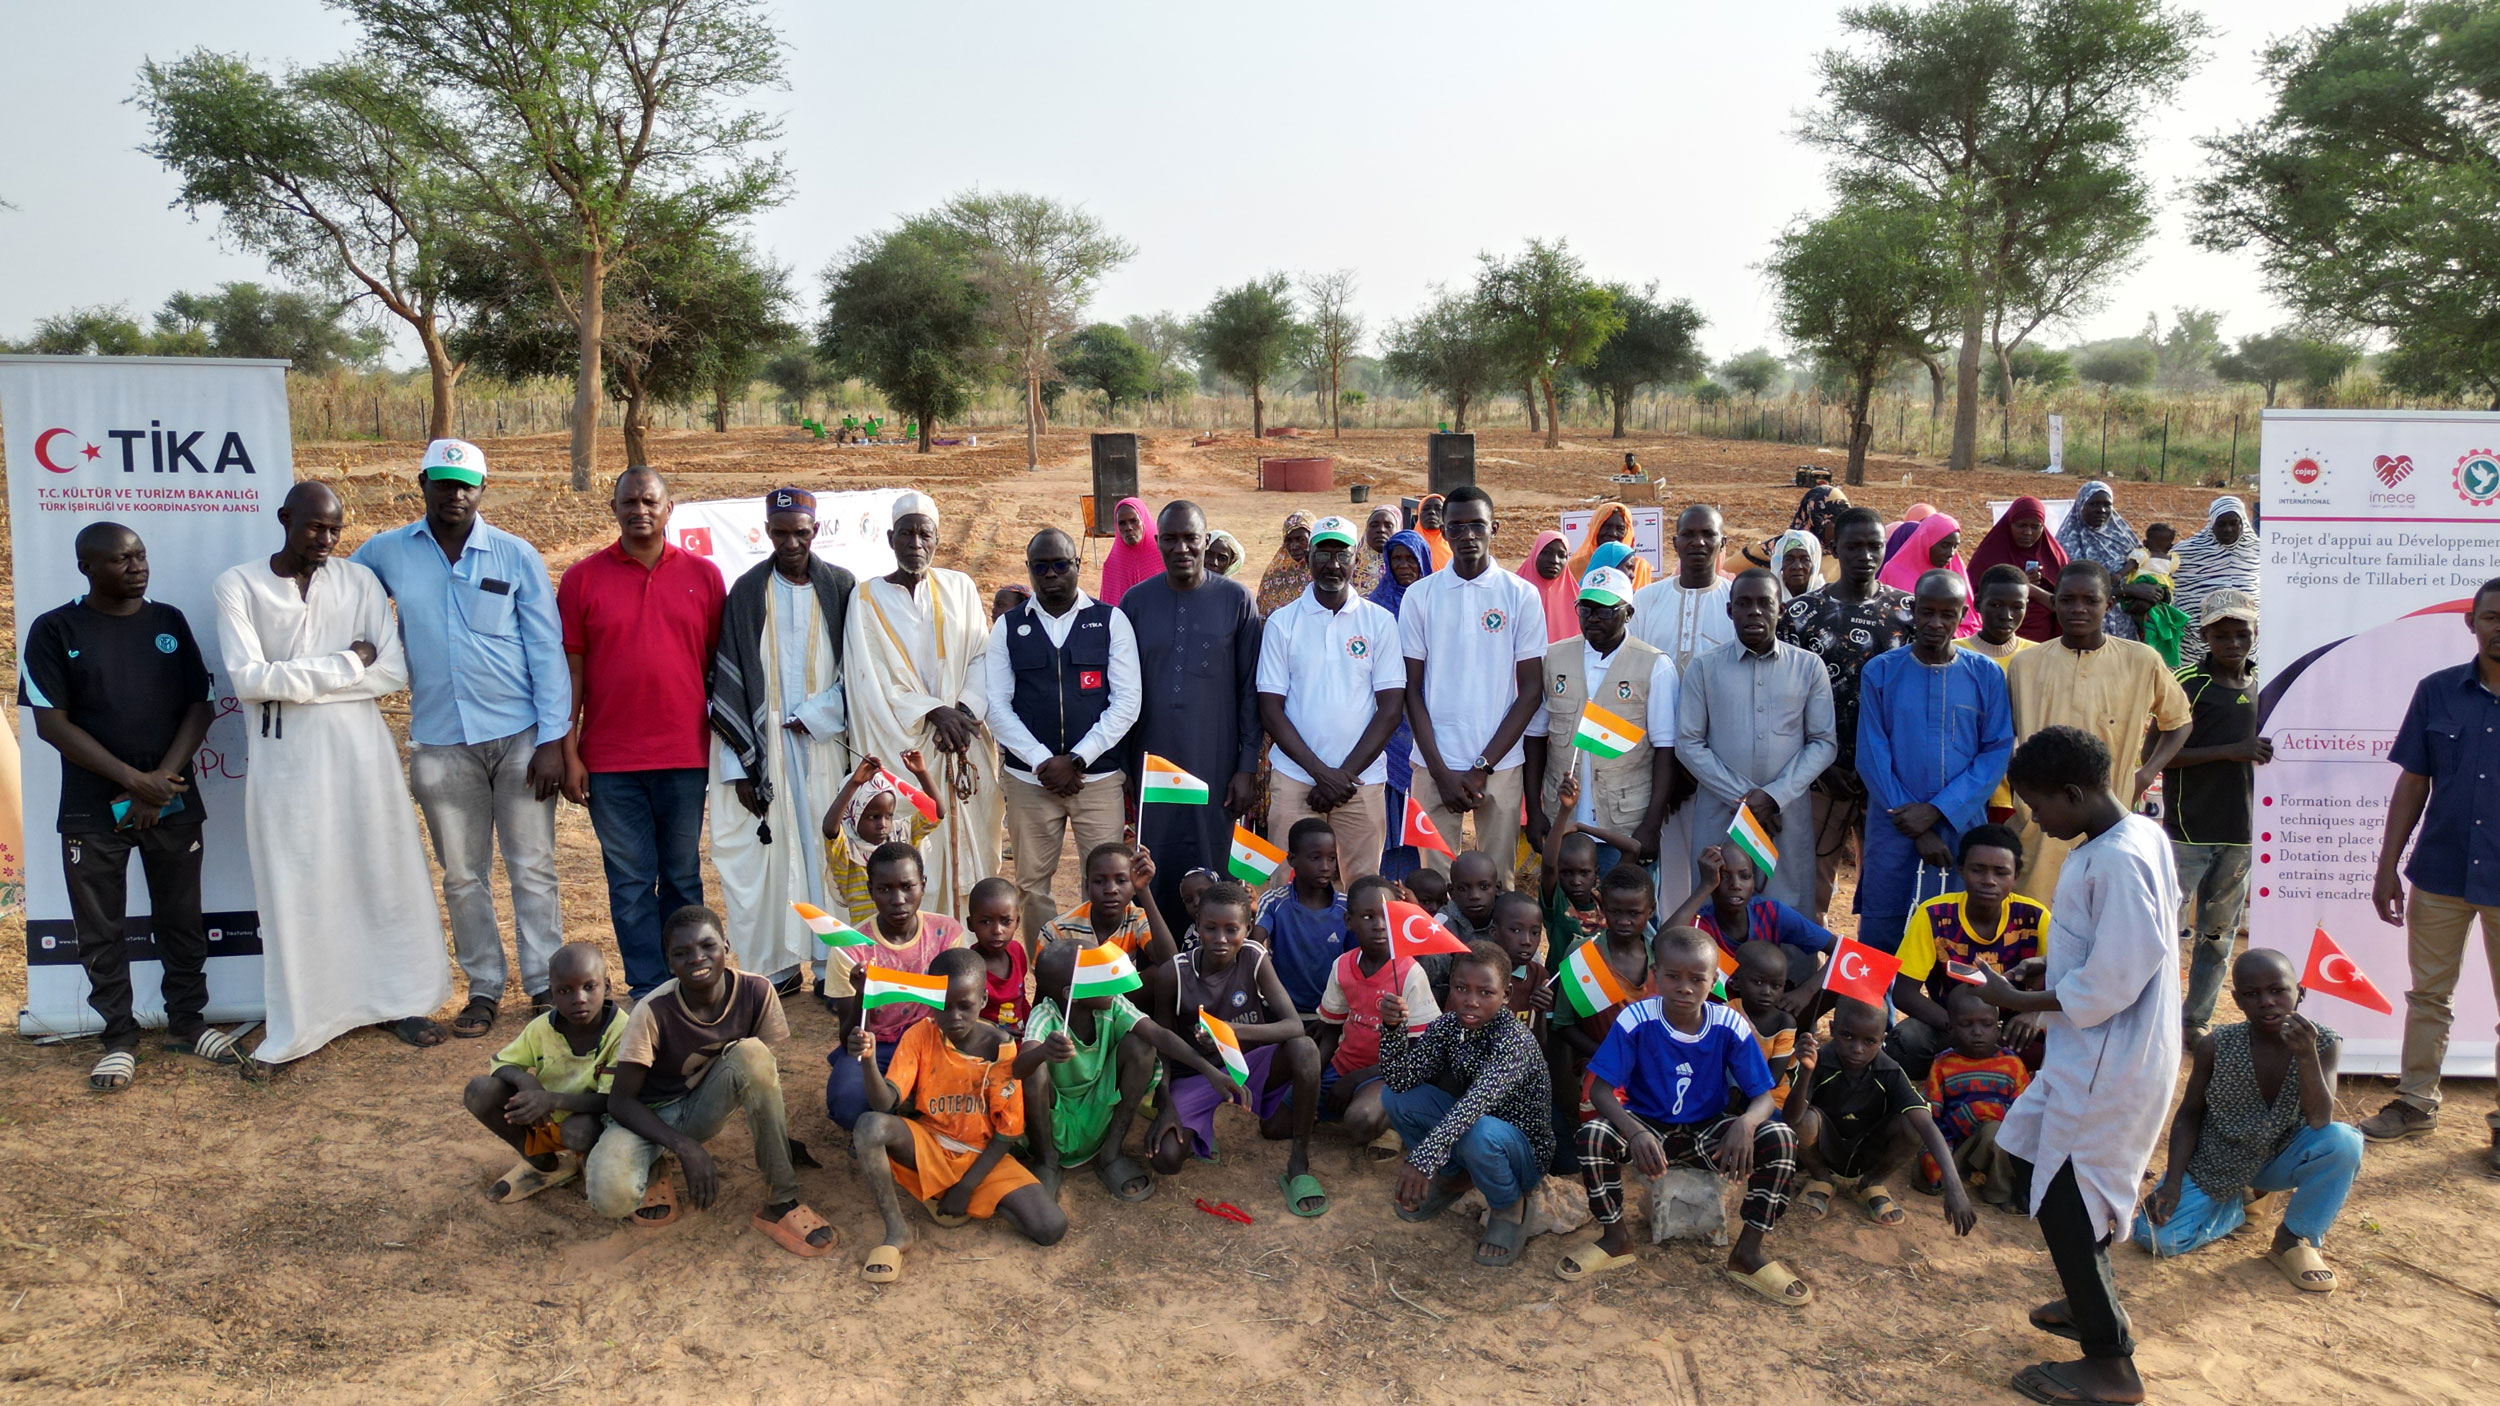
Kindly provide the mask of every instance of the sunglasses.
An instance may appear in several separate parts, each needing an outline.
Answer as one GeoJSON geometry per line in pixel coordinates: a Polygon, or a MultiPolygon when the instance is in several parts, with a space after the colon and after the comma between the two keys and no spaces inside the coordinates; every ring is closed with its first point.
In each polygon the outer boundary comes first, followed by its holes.
{"type": "Polygon", "coordinates": [[[1028,569],[1037,574],[1046,575],[1064,571],[1073,572],[1079,568],[1081,562],[1072,558],[1061,557],[1045,559],[1028,559],[1028,569]]]}

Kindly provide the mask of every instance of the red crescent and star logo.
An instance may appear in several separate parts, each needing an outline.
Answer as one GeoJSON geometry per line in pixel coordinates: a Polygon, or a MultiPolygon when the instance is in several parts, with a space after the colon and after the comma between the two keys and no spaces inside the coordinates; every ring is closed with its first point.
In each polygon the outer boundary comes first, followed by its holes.
{"type": "Polygon", "coordinates": [[[1856,982],[1866,976],[1867,968],[1864,958],[1855,951],[1844,955],[1840,962],[1839,975],[1846,981],[1856,982]]]}
{"type": "Polygon", "coordinates": [[[52,456],[52,442],[60,438],[80,440],[82,447],[79,452],[81,461],[92,461],[100,457],[101,451],[98,445],[86,443],[68,428],[49,428],[39,434],[34,443],[34,453],[37,460],[46,470],[56,474],[70,473],[79,467],[79,460],[66,464],[56,462],[52,456]]]}

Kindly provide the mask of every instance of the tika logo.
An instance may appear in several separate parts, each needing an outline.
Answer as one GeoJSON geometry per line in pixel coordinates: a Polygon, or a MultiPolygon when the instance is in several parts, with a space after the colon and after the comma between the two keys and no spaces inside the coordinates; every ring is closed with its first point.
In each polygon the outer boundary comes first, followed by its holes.
{"type": "Polygon", "coordinates": [[[2393,488],[2413,472],[2414,465],[2409,455],[2378,455],[2373,460],[2373,472],[2386,487],[2393,488]]]}
{"type": "MultiPolygon", "coordinates": [[[[118,442],[121,472],[136,473],[140,441],[146,444],[150,473],[177,473],[186,468],[202,474],[222,474],[233,468],[245,474],[257,474],[240,432],[226,430],[210,462],[201,443],[212,431],[167,429],[153,419],[148,429],[112,429],[102,437],[118,442]]],[[[35,439],[34,452],[37,462],[50,473],[65,474],[104,457],[105,449],[66,427],[44,429],[35,439]]]]}

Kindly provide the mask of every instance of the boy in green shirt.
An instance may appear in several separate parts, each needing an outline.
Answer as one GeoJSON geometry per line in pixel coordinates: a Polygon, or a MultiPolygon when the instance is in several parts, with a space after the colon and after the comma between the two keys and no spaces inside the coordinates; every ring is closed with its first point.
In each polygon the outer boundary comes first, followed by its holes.
{"type": "Polygon", "coordinates": [[[597,948],[576,941],[560,947],[549,962],[551,1008],[534,1019],[495,1057],[490,1072],[471,1080],[464,1091],[464,1106],[484,1126],[521,1154],[521,1160],[488,1189],[492,1200],[513,1204],[578,1177],[584,1156],[600,1136],[626,1018],[609,999],[603,959],[597,948]]]}

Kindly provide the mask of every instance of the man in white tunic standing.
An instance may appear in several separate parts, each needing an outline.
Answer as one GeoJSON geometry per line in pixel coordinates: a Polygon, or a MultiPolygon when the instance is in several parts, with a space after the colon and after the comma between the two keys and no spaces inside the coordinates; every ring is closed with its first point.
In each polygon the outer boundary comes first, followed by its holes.
{"type": "Polygon", "coordinates": [[[2180,895],[2169,842],[2160,824],[2131,812],[2110,787],[2111,753],[2101,740],[2074,727],[2044,727],[2016,747],[2007,780],[2047,835],[2070,843],[2052,905],[2045,955],[2016,970],[2044,966],[2036,990],[2021,990],[1983,965],[1986,998],[2001,1009],[2047,1013],[2043,1067],[2001,1122],[1996,1145],[2014,1161],[2015,1187],[2041,1228],[2066,1296],[2031,1311],[2034,1327],[2082,1343],[2081,1361],[2033,1364],[2015,1375],[2014,1387],[2033,1401],[2143,1401],[2127,1316],[2117,1302],[2106,1253],[2110,1238],[2131,1226],[2144,1172],[2167,1118],[2181,1054],[2181,996],[2177,974],[2180,895]]]}
{"type": "MultiPolygon", "coordinates": [[[[1722,514],[1714,507],[1695,503],[1685,508],[1676,520],[1673,540],[1678,572],[1634,593],[1630,635],[1667,656],[1679,681],[1696,656],[1734,640],[1734,625],[1727,608],[1730,583],[1718,570],[1724,543],[1722,514]]],[[[1691,773],[1678,761],[1672,771],[1668,817],[1662,824],[1659,842],[1660,862],[1654,866],[1660,913],[1673,912],[1692,891],[1693,868],[1681,859],[1694,851],[1693,807],[1687,804],[1696,789],[1691,773]]]]}
{"type": "Polygon", "coordinates": [[[821,819],[848,770],[843,743],[847,726],[840,647],[855,580],[850,571],[818,558],[812,550],[818,527],[814,494],[786,486],[772,490],[765,499],[771,555],[729,586],[708,698],[708,719],[716,737],[713,795],[709,809],[711,853],[722,882],[726,934],[741,969],[770,975],[783,996],[794,993],[812,961],[821,976],[824,953],[790,905],[799,901],[848,917],[843,901],[825,891],[821,819]]]}
{"type": "Polygon", "coordinates": [[[984,723],[987,707],[986,651],[990,624],[976,584],[964,573],[934,567],[940,514],[932,498],[912,490],[895,500],[888,539],[898,565],[892,573],[860,584],[847,615],[844,653],[853,750],[881,759],[890,771],[907,750],[934,753],[937,783],[947,789],[945,820],[922,842],[927,877],[923,909],[965,919],[971,887],[998,870],[1002,809],[995,744],[984,723]]]}
{"type": "Polygon", "coordinates": [[[451,994],[441,920],[396,745],[375,701],[406,686],[407,670],[388,595],[372,570],[334,553],[344,524],[340,500],[326,484],[308,481],[293,487],[278,515],[287,535],[279,553],[227,569],[212,587],[228,682],[245,711],[249,753],[245,802],[252,871],[260,908],[268,1030],[254,1057],[264,1065],[294,1061],[358,1026],[380,1024],[412,1046],[439,1045],[445,1033],[430,1017],[451,994]]]}

